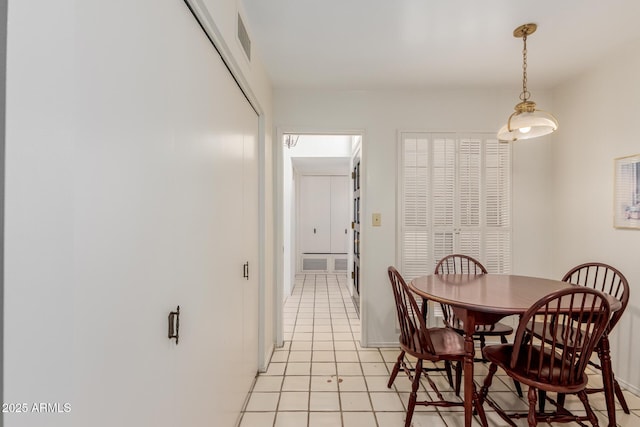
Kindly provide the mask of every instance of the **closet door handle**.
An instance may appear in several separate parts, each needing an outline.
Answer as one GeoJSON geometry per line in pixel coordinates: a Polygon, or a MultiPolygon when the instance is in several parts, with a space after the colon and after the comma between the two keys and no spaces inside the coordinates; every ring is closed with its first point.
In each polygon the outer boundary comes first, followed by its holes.
{"type": "Polygon", "coordinates": [[[177,306],[176,311],[169,312],[168,321],[168,339],[176,339],[176,345],[178,345],[179,339],[179,326],[180,306],[177,306]]]}
{"type": "Polygon", "coordinates": [[[313,231],[314,234],[316,234],[316,228],[314,228],[313,231]]]}
{"type": "Polygon", "coordinates": [[[248,281],[249,279],[249,262],[247,261],[243,266],[243,278],[246,278],[248,281]]]}

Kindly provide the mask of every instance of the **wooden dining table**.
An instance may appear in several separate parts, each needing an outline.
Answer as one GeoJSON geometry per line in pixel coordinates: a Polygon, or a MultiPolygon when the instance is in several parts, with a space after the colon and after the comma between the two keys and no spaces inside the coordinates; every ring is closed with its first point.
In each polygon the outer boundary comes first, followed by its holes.
{"type": "MultiPolygon", "coordinates": [[[[470,427],[472,423],[474,393],[478,393],[474,385],[474,356],[475,352],[473,336],[477,325],[487,325],[495,323],[506,316],[523,314],[539,299],[555,291],[575,285],[563,281],[507,274],[434,274],[415,278],[408,284],[411,290],[425,299],[450,305],[458,318],[462,320],[465,330],[464,387],[465,427],[470,427]]],[[[613,382],[607,333],[604,333],[601,344],[603,351],[602,357],[603,375],[611,375],[611,381],[602,381],[605,385],[605,394],[610,427],[616,427],[613,382]]],[[[609,300],[612,311],[618,310],[622,305],[612,296],[609,300]]]]}

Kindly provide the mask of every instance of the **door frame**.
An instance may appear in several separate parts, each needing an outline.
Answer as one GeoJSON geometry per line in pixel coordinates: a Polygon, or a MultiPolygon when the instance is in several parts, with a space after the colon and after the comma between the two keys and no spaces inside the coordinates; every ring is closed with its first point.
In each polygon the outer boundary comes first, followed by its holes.
{"type": "MultiPolygon", "coordinates": [[[[358,299],[358,313],[360,310],[360,292],[358,292],[356,296],[355,287],[355,276],[356,272],[354,268],[355,256],[355,245],[354,238],[355,222],[352,226],[351,233],[349,241],[351,246],[348,258],[348,279],[350,280],[350,284],[349,288],[352,299],[358,299]]],[[[360,168],[359,173],[362,177],[362,139],[353,150],[350,164],[352,172],[353,172],[356,162],[360,161],[360,168]]],[[[353,222],[355,219],[355,205],[353,201],[355,193],[355,187],[353,183],[350,187],[350,217],[353,222]]],[[[359,207],[362,214],[362,206],[360,203],[359,207]]],[[[360,214],[360,222],[362,223],[363,218],[360,214]]],[[[364,180],[360,180],[360,185],[361,187],[364,180]]],[[[364,227],[360,227],[359,234],[364,227]]],[[[360,198],[362,195],[362,190],[360,190],[360,198]]],[[[357,179],[353,176],[353,180],[357,179]]],[[[359,281],[359,275],[357,279],[359,281]]]]}
{"type": "MultiPolygon", "coordinates": [[[[0,4],[0,219],[0,326],[0,384],[4,384],[4,279],[4,249],[5,245],[4,226],[4,214],[5,209],[4,205],[5,195],[5,168],[6,104],[6,70],[8,13],[7,6],[7,2],[5,1],[0,4]]],[[[4,402],[4,387],[0,387],[0,400],[4,402]]],[[[4,424],[4,414],[0,413],[0,427],[4,424]]]]}
{"type": "MultiPolygon", "coordinates": [[[[284,302],[284,253],[285,249],[284,234],[285,227],[284,220],[284,152],[285,148],[283,142],[284,135],[288,134],[303,135],[332,135],[361,136],[360,145],[361,167],[364,171],[365,131],[356,129],[345,130],[308,128],[300,127],[276,127],[276,136],[273,147],[275,184],[274,193],[275,200],[274,233],[275,288],[273,305],[274,311],[276,347],[282,347],[284,343],[283,310],[284,302]]],[[[365,324],[362,320],[363,314],[361,309],[360,315],[361,323],[361,337],[365,335],[365,324]]],[[[363,205],[360,211],[364,211],[363,205]]],[[[362,184],[364,188],[364,179],[362,184]]]]}

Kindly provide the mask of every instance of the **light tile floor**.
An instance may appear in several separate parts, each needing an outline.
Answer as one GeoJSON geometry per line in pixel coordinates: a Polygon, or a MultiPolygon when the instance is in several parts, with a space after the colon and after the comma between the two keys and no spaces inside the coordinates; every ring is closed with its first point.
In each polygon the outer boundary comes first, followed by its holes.
{"type": "MultiPolygon", "coordinates": [[[[386,386],[390,372],[400,351],[396,348],[362,348],[359,343],[360,321],[350,296],[347,275],[298,275],[293,292],[284,305],[284,347],[275,349],[266,372],[259,375],[249,396],[240,423],[240,427],[338,427],[399,427],[404,425],[406,405],[409,397],[410,380],[401,372],[390,390],[386,386]]],[[[464,426],[462,408],[417,407],[411,424],[415,427],[464,426]]],[[[503,407],[527,409],[527,402],[515,394],[512,381],[499,371],[490,390],[491,396],[503,407]]],[[[617,411],[618,425],[623,427],[640,426],[640,397],[624,391],[632,413],[628,415],[621,410],[617,411]]],[[[598,416],[601,425],[607,425],[603,394],[593,394],[589,400],[598,416]]],[[[444,376],[436,372],[429,375],[448,399],[456,399],[444,376]]],[[[490,426],[503,426],[507,424],[485,405],[490,426]]],[[[476,381],[481,382],[488,369],[483,363],[477,363],[475,367],[476,381]]],[[[579,411],[582,407],[578,399],[567,397],[567,407],[579,411]]],[[[595,373],[589,377],[596,385],[602,383],[599,374],[595,373]]],[[[526,420],[517,420],[518,425],[527,426],[526,420]]],[[[421,394],[431,389],[423,384],[421,394]]],[[[473,426],[481,424],[475,418],[473,426]]],[[[577,426],[573,423],[566,426],[577,426]]]]}

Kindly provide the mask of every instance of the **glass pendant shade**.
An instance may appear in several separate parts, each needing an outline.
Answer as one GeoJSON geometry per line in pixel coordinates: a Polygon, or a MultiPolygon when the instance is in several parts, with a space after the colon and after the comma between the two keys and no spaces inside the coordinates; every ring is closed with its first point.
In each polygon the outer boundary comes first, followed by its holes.
{"type": "Polygon", "coordinates": [[[506,141],[516,141],[522,139],[530,139],[546,135],[555,131],[558,127],[558,122],[552,114],[542,110],[535,110],[532,112],[516,112],[510,117],[508,123],[499,130],[497,136],[499,140],[506,141]]]}

